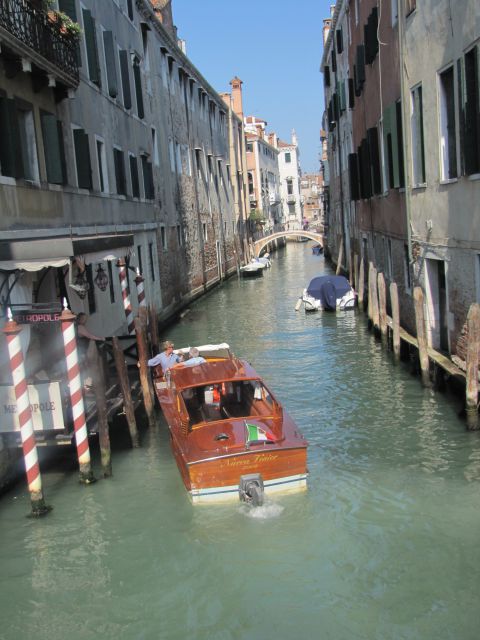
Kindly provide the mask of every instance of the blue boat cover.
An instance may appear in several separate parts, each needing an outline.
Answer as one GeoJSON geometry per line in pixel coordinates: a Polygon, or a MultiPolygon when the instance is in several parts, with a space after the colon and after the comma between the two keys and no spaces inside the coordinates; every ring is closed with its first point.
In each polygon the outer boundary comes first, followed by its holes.
{"type": "Polygon", "coordinates": [[[332,275],[326,275],[324,276],[319,276],[312,279],[307,288],[307,294],[319,300],[323,308],[331,310],[336,310],[336,299],[342,297],[352,289],[348,281],[344,276],[332,275]]]}

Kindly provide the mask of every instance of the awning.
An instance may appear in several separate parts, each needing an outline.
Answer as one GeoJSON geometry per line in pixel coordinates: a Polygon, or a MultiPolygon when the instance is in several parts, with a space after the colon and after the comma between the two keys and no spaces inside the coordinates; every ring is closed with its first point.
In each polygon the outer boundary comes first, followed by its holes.
{"type": "Polygon", "coordinates": [[[81,257],[86,264],[108,260],[118,259],[130,254],[134,241],[134,234],[119,234],[110,236],[56,237],[45,239],[29,239],[18,241],[0,241],[0,270],[7,271],[21,270],[30,271],[36,271],[49,267],[61,267],[69,264],[74,257],[81,257]]]}

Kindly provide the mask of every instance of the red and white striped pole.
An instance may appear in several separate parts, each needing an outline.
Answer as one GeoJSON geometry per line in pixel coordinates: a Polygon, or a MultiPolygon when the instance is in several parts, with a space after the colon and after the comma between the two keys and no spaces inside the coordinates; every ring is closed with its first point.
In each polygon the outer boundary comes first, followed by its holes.
{"type": "Polygon", "coordinates": [[[77,346],[74,325],[75,315],[68,309],[66,300],[64,298],[64,308],[60,316],[61,324],[67,368],[67,373],[77,451],[80,473],[80,482],[87,484],[91,484],[96,480],[92,472],[84,403],[77,346]]]}
{"type": "Polygon", "coordinates": [[[127,326],[128,334],[132,334],[134,331],[134,318],[130,298],[130,294],[127,277],[126,264],[124,259],[119,259],[117,263],[117,267],[119,268],[119,276],[122,294],[123,304],[127,322],[127,326]]]}
{"type": "Polygon", "coordinates": [[[139,269],[137,267],[135,282],[137,291],[138,303],[139,307],[147,307],[146,302],[144,284],[144,279],[140,273],[139,269]]]}
{"type": "Polygon", "coordinates": [[[42,484],[32,417],[25,371],[24,360],[19,336],[21,329],[13,319],[11,312],[8,308],[8,320],[3,329],[7,343],[17,407],[17,411],[29,491],[31,500],[32,516],[43,516],[51,510],[50,506],[45,505],[42,489],[42,484]]]}

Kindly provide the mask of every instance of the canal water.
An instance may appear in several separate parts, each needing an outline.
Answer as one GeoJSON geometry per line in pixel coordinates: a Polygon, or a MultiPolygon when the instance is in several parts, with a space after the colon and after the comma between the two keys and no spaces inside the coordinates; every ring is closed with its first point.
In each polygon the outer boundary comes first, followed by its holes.
{"type": "Polygon", "coordinates": [[[157,430],[144,432],[142,448],[134,451],[118,446],[113,455],[114,478],[80,487],[75,470],[54,460],[43,475],[46,497],[55,509],[41,521],[28,520],[29,498],[22,483],[0,499],[1,639],[71,640],[240,639],[333,639],[477,640],[480,626],[480,434],[467,432],[456,405],[440,394],[424,389],[403,365],[396,366],[368,331],[364,315],[350,313],[306,315],[293,309],[303,286],[312,276],[328,270],[322,257],[312,256],[310,245],[293,244],[274,255],[272,268],[261,279],[226,282],[199,302],[167,333],[177,346],[228,341],[236,354],[246,357],[264,377],[309,439],[309,491],[275,498],[256,510],[239,504],[193,507],[189,502],[168,445],[165,423],[159,414],[157,430]]]}

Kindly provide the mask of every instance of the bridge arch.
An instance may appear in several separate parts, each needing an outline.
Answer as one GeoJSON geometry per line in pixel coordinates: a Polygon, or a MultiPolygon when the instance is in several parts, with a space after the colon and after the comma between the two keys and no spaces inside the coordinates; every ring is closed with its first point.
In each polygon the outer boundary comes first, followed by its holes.
{"type": "Polygon", "coordinates": [[[323,247],[324,239],[322,234],[316,232],[305,230],[287,230],[283,231],[277,232],[259,239],[254,242],[253,245],[255,257],[259,257],[265,246],[276,239],[290,237],[305,237],[315,241],[323,247]]]}

